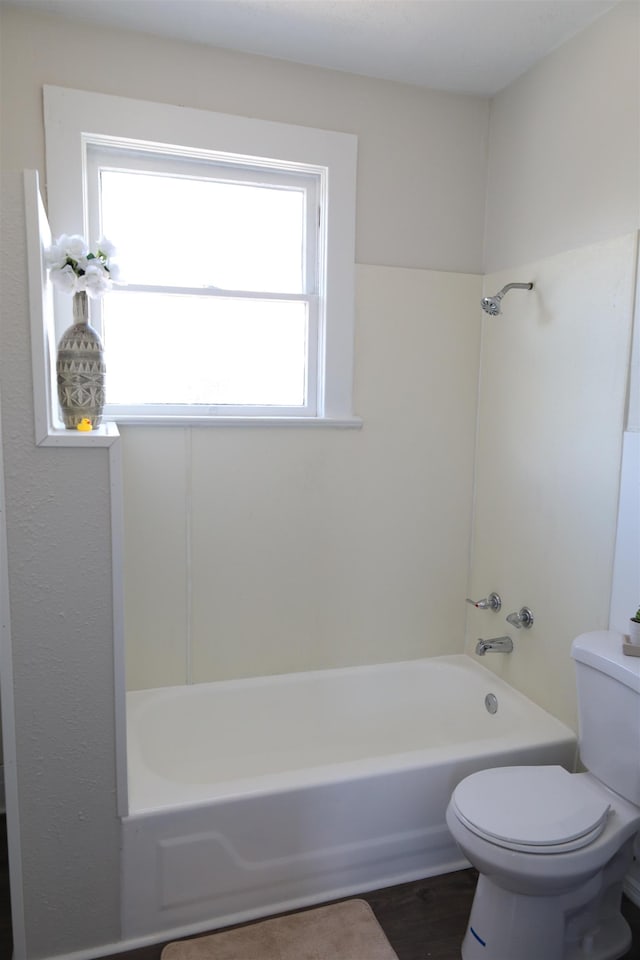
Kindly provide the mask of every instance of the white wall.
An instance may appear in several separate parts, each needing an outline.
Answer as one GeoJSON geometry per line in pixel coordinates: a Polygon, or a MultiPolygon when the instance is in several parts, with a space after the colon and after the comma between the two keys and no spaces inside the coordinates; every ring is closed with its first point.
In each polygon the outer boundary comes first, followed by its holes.
{"type": "Polygon", "coordinates": [[[3,6],[2,13],[4,94],[6,98],[8,126],[2,144],[5,169],[20,169],[26,159],[44,175],[44,133],[41,121],[43,83],[354,133],[358,135],[357,261],[361,263],[480,273],[482,265],[487,135],[488,99],[446,94],[404,85],[120,31],[82,26],[76,22],[23,13],[3,6]]]}
{"type": "Polygon", "coordinates": [[[623,2],[589,28],[564,45],[494,98],[491,110],[485,257],[485,273],[526,263],[633,231],[638,228],[640,197],[640,117],[637,98],[640,87],[640,12],[637,2],[623,2]]]}

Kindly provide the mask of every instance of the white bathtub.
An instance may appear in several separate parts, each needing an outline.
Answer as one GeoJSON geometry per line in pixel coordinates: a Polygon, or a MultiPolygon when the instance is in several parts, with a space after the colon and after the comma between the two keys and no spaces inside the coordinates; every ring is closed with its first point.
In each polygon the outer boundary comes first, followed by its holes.
{"type": "Polygon", "coordinates": [[[446,829],[445,811],[451,791],[462,778],[483,767],[519,763],[559,763],[572,770],[577,743],[573,732],[466,655],[135,692],[127,694],[129,815],[123,822],[123,938],[164,939],[467,866],[446,829]],[[484,706],[487,693],[497,696],[498,711],[491,715],[484,706]]]}

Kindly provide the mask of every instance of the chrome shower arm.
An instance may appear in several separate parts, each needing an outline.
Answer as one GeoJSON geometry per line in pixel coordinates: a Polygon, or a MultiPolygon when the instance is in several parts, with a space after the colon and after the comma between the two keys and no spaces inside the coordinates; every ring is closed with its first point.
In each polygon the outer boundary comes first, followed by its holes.
{"type": "Polygon", "coordinates": [[[512,289],[525,289],[529,290],[533,289],[533,283],[522,283],[514,282],[506,285],[502,288],[497,296],[501,297],[508,291],[512,289]]]}
{"type": "Polygon", "coordinates": [[[533,283],[521,283],[516,282],[505,285],[494,297],[483,297],[481,303],[482,309],[488,314],[495,317],[501,313],[501,302],[506,292],[514,288],[530,290],[533,289],[533,283]]]}

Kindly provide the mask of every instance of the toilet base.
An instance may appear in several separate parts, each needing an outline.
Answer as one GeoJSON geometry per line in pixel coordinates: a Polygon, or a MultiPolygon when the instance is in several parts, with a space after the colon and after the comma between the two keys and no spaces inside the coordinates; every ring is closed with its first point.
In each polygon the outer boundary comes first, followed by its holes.
{"type": "Polygon", "coordinates": [[[600,873],[575,890],[550,897],[528,896],[507,891],[494,884],[488,877],[480,875],[467,930],[462,946],[462,960],[582,960],[617,960],[627,952],[631,943],[631,932],[620,911],[622,890],[619,878],[607,886],[605,874],[600,873]]]}

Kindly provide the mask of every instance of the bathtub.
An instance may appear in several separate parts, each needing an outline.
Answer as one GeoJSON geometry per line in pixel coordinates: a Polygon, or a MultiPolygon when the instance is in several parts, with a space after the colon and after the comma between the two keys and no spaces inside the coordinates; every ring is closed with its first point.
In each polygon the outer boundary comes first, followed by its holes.
{"type": "Polygon", "coordinates": [[[129,815],[123,819],[123,938],[150,942],[217,927],[469,866],[451,840],[444,813],[452,790],[462,778],[482,768],[499,765],[557,763],[573,770],[577,746],[574,733],[467,655],[455,655],[403,662],[129,692],[127,698],[129,815]],[[493,693],[498,710],[490,714],[484,702],[493,693]]]}

